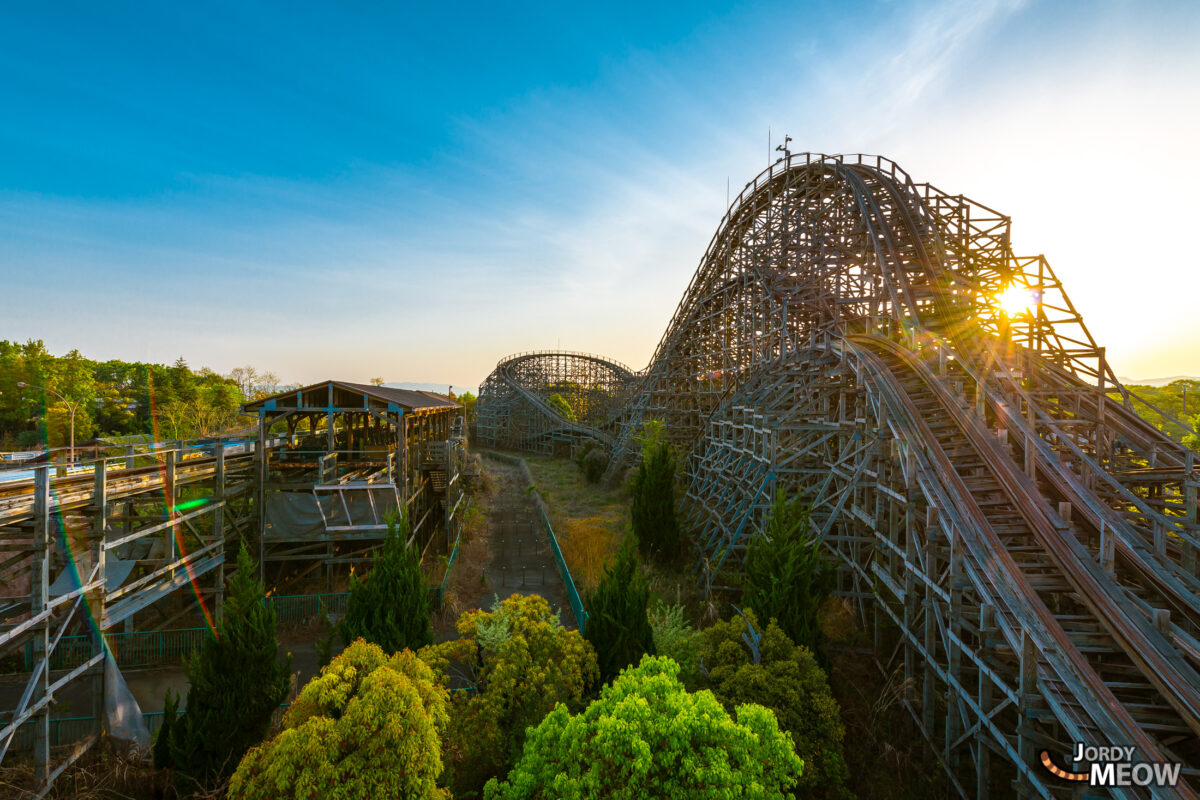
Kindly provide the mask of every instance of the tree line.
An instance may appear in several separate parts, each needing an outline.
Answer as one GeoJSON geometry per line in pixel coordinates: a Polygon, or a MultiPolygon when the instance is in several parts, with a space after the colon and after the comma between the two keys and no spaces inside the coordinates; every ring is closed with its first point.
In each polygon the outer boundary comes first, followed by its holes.
{"type": "Polygon", "coordinates": [[[147,434],[158,440],[184,439],[218,434],[242,426],[242,418],[237,409],[242,403],[286,389],[274,374],[245,365],[223,376],[206,367],[194,370],[181,355],[172,365],[117,360],[99,361],[86,358],[76,349],[60,356],[49,353],[41,339],[20,343],[0,339],[0,450],[15,450],[39,447],[63,447],[68,445],[71,411],[74,407],[74,441],[84,442],[94,438],[147,434]]]}

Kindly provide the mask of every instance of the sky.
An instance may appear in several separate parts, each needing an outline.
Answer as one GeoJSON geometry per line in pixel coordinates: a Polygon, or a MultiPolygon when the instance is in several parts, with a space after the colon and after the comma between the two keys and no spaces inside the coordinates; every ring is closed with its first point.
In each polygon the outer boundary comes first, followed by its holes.
{"type": "Polygon", "coordinates": [[[767,146],[790,134],[793,151],[878,153],[895,159],[911,176],[1009,214],[1017,255],[1046,254],[1118,374],[1138,378],[1200,374],[1200,146],[1200,4],[1189,2],[1052,2],[1032,0],[880,2],[514,4],[112,3],[7,4],[0,36],[0,339],[41,339],[56,354],[77,348],[90,358],[187,362],[222,372],[249,363],[294,383],[372,378],[476,386],[505,353],[553,348],[598,352],[640,369],[649,360],[732,195],[774,159],[767,146]]]}

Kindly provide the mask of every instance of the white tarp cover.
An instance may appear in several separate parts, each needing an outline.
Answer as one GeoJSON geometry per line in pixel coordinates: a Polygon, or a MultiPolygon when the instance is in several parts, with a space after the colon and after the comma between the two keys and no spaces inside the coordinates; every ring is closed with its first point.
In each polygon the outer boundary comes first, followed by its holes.
{"type": "Polygon", "coordinates": [[[110,651],[105,659],[104,690],[105,724],[109,736],[116,740],[130,743],[144,749],[149,749],[151,737],[139,705],[127,685],[110,651]]]}

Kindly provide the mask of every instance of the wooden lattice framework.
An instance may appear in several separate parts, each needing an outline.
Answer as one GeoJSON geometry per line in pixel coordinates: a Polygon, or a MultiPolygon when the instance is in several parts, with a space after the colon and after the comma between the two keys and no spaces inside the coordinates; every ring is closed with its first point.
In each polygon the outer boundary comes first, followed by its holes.
{"type": "MultiPolygon", "coordinates": [[[[746,186],[727,212],[649,365],[623,388],[629,399],[613,420],[579,432],[611,443],[610,477],[636,458],[635,436],[642,422],[657,418],[688,457],[683,513],[697,542],[697,576],[713,591],[735,580],[748,539],[759,532],[776,491],[801,492],[812,505],[813,528],[840,565],[839,589],[874,636],[876,661],[885,675],[903,679],[905,705],[943,762],[952,785],[963,797],[1068,797],[1074,790],[1041,767],[1035,754],[1046,748],[1060,761],[1076,742],[1133,746],[1136,760],[1183,762],[1185,780],[1176,788],[1117,787],[1091,790],[1121,797],[1195,797],[1200,773],[1200,615],[1198,477],[1193,453],[1131,412],[1132,395],[1120,384],[1045,258],[1013,255],[1007,216],[914,180],[885,157],[788,154],[746,186]],[[1028,297],[1022,307],[1004,308],[1014,293],[1028,297]]],[[[528,403],[496,404],[510,429],[550,430],[563,422],[552,406],[528,403]]]]}

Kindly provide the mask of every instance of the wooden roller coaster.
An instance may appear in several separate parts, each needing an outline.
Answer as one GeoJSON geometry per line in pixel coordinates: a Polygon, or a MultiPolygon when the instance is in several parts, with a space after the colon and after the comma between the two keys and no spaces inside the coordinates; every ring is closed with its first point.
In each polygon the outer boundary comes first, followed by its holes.
{"type": "Polygon", "coordinates": [[[907,706],[962,797],[1075,797],[1079,789],[1038,762],[1037,752],[1070,753],[1076,743],[1134,747],[1134,761],[1182,763],[1178,786],[1093,786],[1090,791],[1114,797],[1196,797],[1200,781],[1200,624],[1198,476],[1194,453],[1132,412],[1133,395],[1119,382],[1045,258],[1013,255],[1007,216],[914,180],[886,157],[788,154],[749,183],[729,208],[648,367],[636,374],[599,356],[532,352],[502,360],[480,391],[477,431],[485,443],[547,453],[589,437],[609,447],[611,480],[636,459],[635,437],[642,423],[657,418],[688,459],[683,514],[695,539],[698,579],[713,590],[729,584],[778,491],[800,492],[811,504],[812,527],[839,565],[839,590],[874,637],[876,661],[885,675],[902,674],[907,706]],[[549,396],[567,387],[590,402],[570,420],[549,396]]]}

